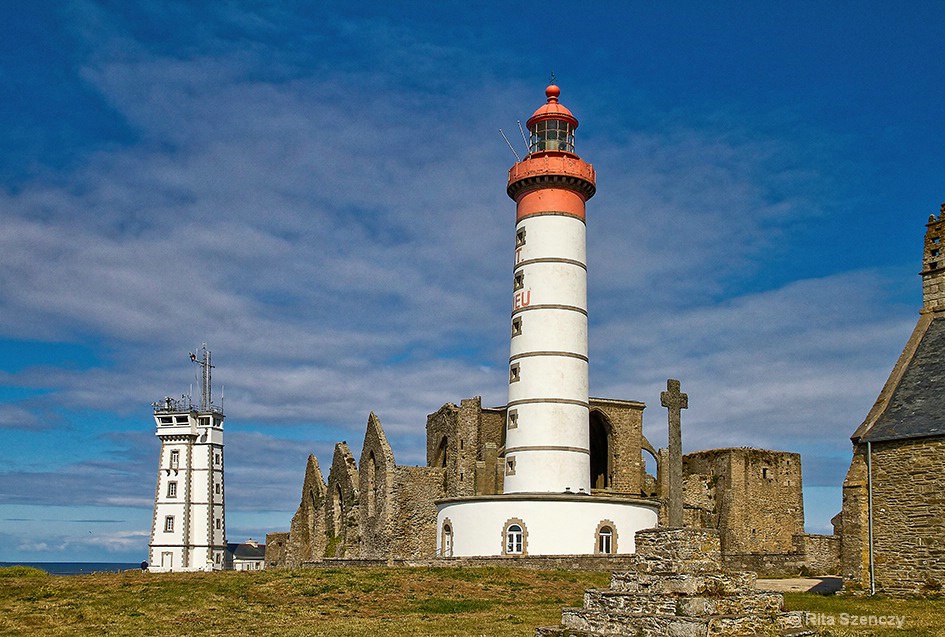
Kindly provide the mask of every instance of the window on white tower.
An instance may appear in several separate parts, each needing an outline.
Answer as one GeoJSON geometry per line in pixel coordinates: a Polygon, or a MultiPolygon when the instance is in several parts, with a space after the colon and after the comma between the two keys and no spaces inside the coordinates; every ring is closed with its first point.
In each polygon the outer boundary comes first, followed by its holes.
{"type": "Polygon", "coordinates": [[[167,498],[177,498],[177,481],[169,481],[167,487],[167,498]]]}
{"type": "Polygon", "coordinates": [[[179,450],[172,450],[170,454],[170,465],[172,469],[179,469],[179,460],[180,454],[179,450]]]}
{"type": "Polygon", "coordinates": [[[516,249],[524,246],[526,242],[526,231],[523,227],[516,232],[516,249]]]}
{"type": "Polygon", "coordinates": [[[514,286],[513,291],[517,291],[524,288],[524,271],[520,271],[514,274],[514,286]]]}
{"type": "Polygon", "coordinates": [[[522,316],[517,316],[512,321],[512,337],[514,337],[522,334],[522,316]]]}
{"type": "Polygon", "coordinates": [[[506,554],[522,554],[524,546],[524,533],[522,527],[517,524],[511,524],[506,531],[506,554]]]}
{"type": "Polygon", "coordinates": [[[164,532],[170,533],[174,531],[174,516],[166,516],[164,526],[164,532]]]}
{"type": "Polygon", "coordinates": [[[510,373],[509,382],[511,383],[520,381],[520,367],[519,363],[515,363],[510,366],[510,373]]]}
{"type": "Polygon", "coordinates": [[[613,531],[611,527],[607,526],[600,527],[598,534],[598,554],[609,554],[613,553],[613,531]]]}

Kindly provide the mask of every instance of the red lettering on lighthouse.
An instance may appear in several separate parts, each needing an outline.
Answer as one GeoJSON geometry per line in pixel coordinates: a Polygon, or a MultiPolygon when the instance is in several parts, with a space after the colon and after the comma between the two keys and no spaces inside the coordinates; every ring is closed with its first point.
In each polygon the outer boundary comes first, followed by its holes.
{"type": "Polygon", "coordinates": [[[526,290],[522,292],[518,292],[514,294],[513,305],[513,310],[520,309],[526,307],[530,304],[530,290],[526,290]]]}

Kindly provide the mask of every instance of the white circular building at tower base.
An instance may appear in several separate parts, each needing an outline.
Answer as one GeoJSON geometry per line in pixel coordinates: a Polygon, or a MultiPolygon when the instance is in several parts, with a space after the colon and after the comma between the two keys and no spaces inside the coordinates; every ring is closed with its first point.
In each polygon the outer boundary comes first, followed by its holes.
{"type": "Polygon", "coordinates": [[[658,502],[643,500],[617,500],[613,498],[566,494],[522,493],[443,500],[437,503],[437,555],[441,557],[530,556],[631,554],[635,551],[634,536],[637,531],[657,526],[658,502]]]}

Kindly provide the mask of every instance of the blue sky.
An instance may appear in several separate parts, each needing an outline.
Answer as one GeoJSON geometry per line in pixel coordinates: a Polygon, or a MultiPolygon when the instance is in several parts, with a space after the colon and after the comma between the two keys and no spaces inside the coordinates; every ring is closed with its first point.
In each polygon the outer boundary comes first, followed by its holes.
{"type": "Polygon", "coordinates": [[[645,431],[655,445],[665,445],[665,415],[657,399],[667,377],[680,378],[691,400],[683,421],[685,450],[749,445],[802,452],[809,531],[825,532],[838,509],[852,433],[870,408],[918,317],[923,224],[945,198],[945,62],[941,36],[945,4],[938,2],[508,3],[113,2],[5,3],[0,9],[0,228],[0,560],[138,560],[146,557],[159,444],[154,435],[150,402],[187,392],[195,378],[187,354],[206,341],[214,353],[216,386],[225,385],[228,537],[232,542],[286,528],[298,503],[306,456],[315,452],[326,472],[334,441],[347,440],[357,454],[370,410],[379,414],[400,464],[423,463],[425,416],[447,402],[480,394],[488,406],[504,403],[514,207],[503,191],[512,156],[499,134],[539,107],[552,70],[566,104],[581,121],[576,148],[598,171],[598,193],[588,206],[591,394],[646,401],[645,431]]]}

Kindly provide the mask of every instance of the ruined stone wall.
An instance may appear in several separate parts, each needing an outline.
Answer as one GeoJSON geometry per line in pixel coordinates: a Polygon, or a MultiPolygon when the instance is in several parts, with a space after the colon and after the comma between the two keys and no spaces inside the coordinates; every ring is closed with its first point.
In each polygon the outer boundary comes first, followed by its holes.
{"type": "Polygon", "coordinates": [[[390,550],[385,557],[396,559],[418,559],[435,557],[436,543],[436,518],[437,510],[435,501],[446,497],[445,482],[446,470],[441,467],[398,466],[396,469],[392,496],[393,506],[389,544],[390,550]]]}
{"type": "Polygon", "coordinates": [[[816,575],[822,575],[827,574],[836,575],[840,573],[840,537],[836,535],[808,534],[800,534],[795,537],[796,551],[804,556],[803,564],[807,572],[816,575]]]}
{"type": "Polygon", "coordinates": [[[873,549],[877,590],[894,595],[939,594],[945,590],[945,474],[942,460],[945,456],[945,437],[873,443],[872,452],[873,518],[873,549]]]}
{"type": "Polygon", "coordinates": [[[724,554],[774,554],[793,553],[793,535],[804,533],[804,516],[801,484],[801,466],[799,454],[786,452],[742,448],[713,450],[687,454],[684,458],[684,475],[689,477],[686,498],[698,507],[708,506],[707,494],[714,489],[715,512],[704,516],[711,521],[716,515],[724,554]],[[691,480],[694,475],[701,475],[706,487],[692,488],[698,481],[691,480]]]}
{"type": "MultiPolygon", "coordinates": [[[[284,566],[295,567],[304,562],[324,555],[327,540],[325,530],[326,513],[325,509],[327,488],[324,483],[317,459],[314,455],[310,455],[307,461],[300,504],[291,522],[285,550],[284,566]]],[[[267,544],[267,557],[269,552],[267,544]]]]}
{"type": "Polygon", "coordinates": [[[325,513],[326,542],[325,557],[358,557],[360,553],[360,506],[359,478],[356,462],[345,441],[336,444],[327,486],[325,513]]]}
{"type": "Polygon", "coordinates": [[[286,555],[286,551],[289,539],[289,533],[283,532],[268,533],[266,537],[265,554],[265,568],[284,568],[287,564],[286,555]]]}
{"type": "Polygon", "coordinates": [[[360,546],[360,558],[382,558],[391,554],[391,540],[394,535],[394,515],[397,507],[393,497],[396,479],[396,465],[394,455],[376,415],[371,412],[368,421],[359,464],[358,478],[361,501],[358,509],[361,541],[360,546]]]}
{"type": "Polygon", "coordinates": [[[645,463],[642,456],[642,449],[647,448],[655,455],[655,451],[642,434],[642,424],[644,404],[639,402],[590,398],[590,410],[600,412],[611,426],[610,455],[609,463],[610,469],[610,483],[609,490],[636,495],[644,494],[647,482],[645,463]]]}
{"type": "Polygon", "coordinates": [[[853,591],[869,590],[868,553],[868,505],[867,480],[866,445],[858,445],[855,449],[851,464],[843,484],[842,495],[842,509],[839,522],[841,548],[840,552],[841,572],[845,589],[853,591]]]}
{"type": "Polygon", "coordinates": [[[488,444],[493,444],[498,448],[503,447],[505,443],[505,425],[507,414],[507,408],[484,408],[481,410],[479,434],[479,448],[481,449],[488,444]]]}

